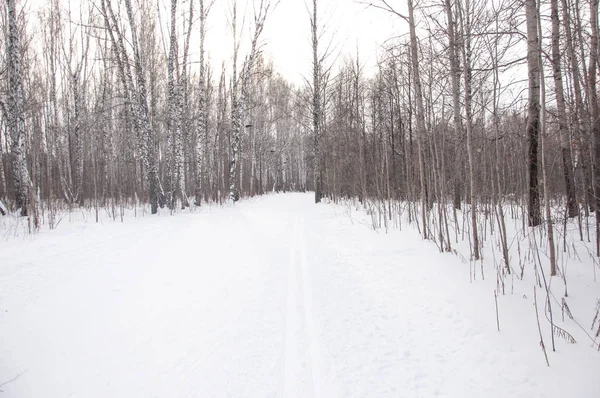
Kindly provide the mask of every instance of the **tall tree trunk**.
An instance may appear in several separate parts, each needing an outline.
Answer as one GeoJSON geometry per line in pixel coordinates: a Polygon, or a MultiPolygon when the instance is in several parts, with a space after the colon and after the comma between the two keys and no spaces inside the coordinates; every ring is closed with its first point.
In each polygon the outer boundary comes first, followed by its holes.
{"type": "MultiPolygon", "coordinates": [[[[582,135],[585,110],[581,86],[582,80],[579,68],[579,63],[574,44],[574,37],[571,28],[571,17],[569,7],[567,0],[561,0],[562,11],[565,36],[566,52],[570,68],[567,69],[571,72],[572,84],[572,89],[575,98],[574,109],[571,113],[571,123],[574,129],[575,136],[583,143],[585,140],[582,135]]],[[[583,191],[583,196],[585,203],[585,216],[589,211],[591,186],[589,182],[588,161],[585,158],[581,163],[581,168],[583,191]]],[[[583,151],[586,145],[580,145],[579,151],[583,151]]]]}
{"type": "Polygon", "coordinates": [[[552,41],[552,59],[555,93],[557,105],[558,122],[561,147],[561,154],[567,203],[567,209],[568,217],[574,217],[578,215],[578,207],[576,197],[575,188],[572,170],[573,170],[571,155],[569,135],[567,127],[566,105],[565,102],[561,66],[560,45],[559,46],[560,34],[559,19],[558,0],[551,0],[552,41]]]}
{"type": "Polygon", "coordinates": [[[417,130],[418,134],[417,139],[417,145],[419,164],[420,188],[421,204],[422,208],[423,238],[428,239],[427,213],[428,209],[425,176],[425,166],[423,156],[422,142],[426,134],[425,113],[424,108],[419,66],[417,37],[415,24],[413,0],[408,0],[409,21],[411,57],[414,91],[415,91],[417,130]]]}
{"type": "Polygon", "coordinates": [[[540,116],[540,75],[538,34],[537,21],[537,9],[535,0],[525,0],[525,6],[527,26],[527,57],[529,88],[528,113],[526,133],[528,138],[528,157],[529,179],[528,206],[528,224],[533,227],[539,225],[541,221],[540,206],[540,199],[538,175],[538,148],[540,116]]]}
{"type": "Polygon", "coordinates": [[[196,154],[195,181],[196,185],[195,198],[195,205],[200,205],[202,197],[202,189],[206,192],[207,188],[208,162],[207,153],[203,153],[203,148],[208,148],[208,128],[206,103],[207,105],[206,90],[205,63],[205,50],[206,20],[207,14],[205,7],[204,0],[200,0],[200,49],[198,107],[198,127],[196,130],[196,144],[195,148],[196,154]]]}
{"type": "Polygon", "coordinates": [[[239,199],[239,190],[237,177],[238,175],[238,163],[241,129],[241,119],[238,94],[239,88],[237,72],[238,51],[239,49],[237,41],[237,0],[234,0],[233,17],[232,27],[234,42],[234,48],[232,72],[231,107],[231,134],[230,138],[231,142],[230,167],[229,172],[229,201],[234,202],[239,199]]]}
{"type": "MultiPolygon", "coordinates": [[[[458,148],[462,135],[461,115],[460,102],[460,65],[458,55],[458,45],[456,36],[453,12],[450,0],[445,0],[445,8],[448,26],[448,37],[449,41],[448,50],[448,55],[450,63],[450,70],[452,89],[453,111],[453,121],[455,137],[455,146],[458,154],[458,148]]],[[[454,178],[453,189],[453,196],[454,208],[461,209],[460,186],[460,176],[458,175],[454,178]]]]}
{"type": "Polygon", "coordinates": [[[323,193],[322,194],[321,145],[320,139],[321,133],[320,129],[322,116],[321,113],[321,72],[318,48],[319,39],[318,34],[317,0],[313,0],[313,14],[311,20],[312,46],[313,56],[313,89],[312,104],[313,140],[314,158],[313,162],[314,166],[314,176],[315,204],[321,201],[323,193]]]}
{"type": "Polygon", "coordinates": [[[541,21],[540,9],[538,3],[537,14],[537,24],[539,39],[539,58],[540,78],[541,100],[541,121],[540,130],[542,170],[543,178],[544,199],[547,233],[548,233],[549,255],[551,270],[551,275],[555,276],[557,272],[556,263],[556,258],[554,238],[554,231],[552,221],[548,178],[546,145],[545,141],[546,119],[546,102],[544,73],[542,55],[542,44],[541,21]]]}
{"type": "Polygon", "coordinates": [[[183,131],[184,109],[184,89],[182,79],[182,77],[179,72],[180,68],[176,62],[177,82],[175,95],[177,108],[176,111],[175,127],[174,134],[175,166],[176,188],[175,193],[181,200],[181,208],[183,209],[189,206],[189,202],[186,195],[185,184],[185,172],[184,168],[185,162],[185,154],[183,144],[184,136],[183,131]]]}
{"type": "Polygon", "coordinates": [[[20,34],[17,19],[15,0],[7,0],[8,12],[7,64],[8,76],[7,123],[10,140],[12,171],[16,207],[21,210],[21,216],[28,215],[29,194],[31,183],[27,166],[25,150],[25,126],[23,81],[21,62],[20,34]]]}
{"type": "Polygon", "coordinates": [[[591,120],[591,135],[594,142],[594,153],[595,157],[594,162],[594,187],[596,214],[596,235],[597,255],[600,256],[600,160],[600,114],[598,106],[598,100],[596,82],[597,84],[598,51],[599,39],[598,16],[598,0],[590,0],[590,7],[591,42],[590,51],[588,77],[588,83],[589,87],[588,92],[589,104],[591,120]]]}
{"type": "Polygon", "coordinates": [[[179,102],[179,126],[180,132],[179,137],[178,150],[182,153],[178,163],[180,168],[178,181],[179,185],[179,190],[182,201],[182,209],[189,206],[189,202],[186,189],[186,182],[189,178],[188,167],[190,162],[193,158],[194,150],[191,145],[192,141],[192,124],[190,119],[189,106],[188,62],[190,42],[193,23],[194,13],[193,1],[189,1],[188,19],[187,30],[184,45],[184,51],[181,69],[181,74],[179,77],[179,90],[178,94],[179,102]]]}
{"type": "Polygon", "coordinates": [[[72,172],[72,182],[71,191],[72,195],[71,199],[73,203],[80,201],[82,193],[81,193],[83,181],[83,143],[81,127],[81,111],[79,83],[79,72],[74,72],[72,76],[73,104],[73,114],[74,124],[72,128],[71,168],[72,172]]]}
{"type": "MultiPolygon", "coordinates": [[[[499,59],[499,37],[495,36],[492,48],[490,52],[492,57],[493,77],[493,89],[492,93],[493,109],[492,114],[495,137],[494,144],[494,165],[496,189],[496,204],[497,208],[496,215],[499,230],[499,234],[505,268],[507,273],[511,273],[509,252],[508,247],[505,217],[503,203],[503,193],[501,181],[501,166],[500,137],[500,117],[498,113],[499,105],[499,93],[501,88],[500,77],[500,72],[498,67],[499,59]]],[[[496,15],[495,22],[495,30],[499,30],[499,19],[496,15]]]]}
{"type": "MultiPolygon", "coordinates": [[[[49,58],[50,70],[50,92],[49,92],[51,108],[50,116],[51,122],[51,133],[53,137],[50,149],[48,152],[49,164],[48,174],[52,176],[52,165],[56,157],[58,177],[57,187],[62,187],[63,181],[62,167],[60,163],[59,132],[59,105],[57,97],[57,72],[56,70],[58,50],[58,46],[57,42],[60,34],[60,8],[57,0],[53,0],[51,10],[50,44],[49,58]]],[[[66,197],[63,190],[63,196],[66,197]]],[[[54,197],[51,193],[50,197],[54,197]]]]}
{"type": "Polygon", "coordinates": [[[480,256],[479,240],[477,224],[477,203],[476,198],[477,190],[474,172],[473,133],[472,108],[472,103],[471,44],[470,1],[466,0],[464,12],[460,8],[459,13],[462,41],[462,46],[461,51],[463,63],[465,121],[466,131],[469,178],[470,209],[472,241],[473,245],[473,256],[474,260],[479,260],[480,256]]]}
{"type": "Polygon", "coordinates": [[[148,190],[152,214],[156,214],[159,206],[164,207],[164,196],[158,176],[158,156],[153,134],[150,123],[147,97],[146,82],[138,41],[135,22],[131,5],[131,0],[124,0],[131,30],[131,43],[133,48],[137,87],[135,87],[123,36],[117,19],[111,5],[111,0],[102,0],[101,4],[106,28],[113,45],[119,75],[124,91],[129,110],[133,116],[133,126],[139,139],[143,163],[149,185],[148,190]]]}
{"type": "Polygon", "coordinates": [[[112,91],[109,87],[112,83],[112,73],[109,67],[110,51],[108,47],[108,43],[105,43],[103,64],[104,68],[103,77],[102,95],[101,99],[102,113],[101,119],[102,121],[102,128],[101,149],[102,153],[100,162],[101,164],[101,193],[105,206],[109,187],[111,162],[112,144],[111,128],[112,126],[112,115],[110,95],[110,91],[112,91]]]}
{"type": "Polygon", "coordinates": [[[170,209],[173,210],[176,202],[176,192],[178,183],[177,150],[178,141],[177,136],[180,132],[178,128],[178,103],[179,97],[176,92],[178,89],[175,77],[175,65],[177,54],[176,20],[177,0],[171,0],[171,19],[170,42],[170,49],[168,58],[167,77],[167,165],[166,180],[167,196],[170,209]]]}
{"type": "MultiPolygon", "coordinates": [[[[7,196],[7,192],[6,177],[4,167],[4,152],[2,148],[1,141],[2,143],[2,128],[0,128],[0,199],[5,197],[7,196]]],[[[5,116],[3,110],[3,109],[0,109],[2,115],[5,116]]],[[[3,103],[0,103],[0,105],[3,108],[3,103]]]]}
{"type": "MultiPolygon", "coordinates": [[[[149,113],[147,97],[146,80],[139,48],[139,43],[136,30],[136,24],[133,15],[131,0],[125,0],[126,9],[130,25],[131,35],[131,42],[133,49],[135,72],[136,70],[137,91],[132,87],[137,105],[137,115],[141,129],[141,136],[142,158],[146,172],[149,185],[149,194],[152,214],[157,213],[159,205],[164,205],[164,201],[162,189],[158,176],[158,162],[157,149],[154,140],[154,135],[152,131],[149,119],[149,113]]],[[[125,54],[124,49],[121,50],[125,54]]]]}

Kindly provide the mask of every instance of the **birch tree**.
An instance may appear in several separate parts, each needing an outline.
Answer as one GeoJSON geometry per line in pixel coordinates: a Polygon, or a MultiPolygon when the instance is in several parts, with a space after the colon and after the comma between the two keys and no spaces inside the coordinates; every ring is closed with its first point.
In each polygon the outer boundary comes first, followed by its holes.
{"type": "MultiPolygon", "coordinates": [[[[167,195],[170,209],[174,209],[177,197],[181,199],[182,208],[187,205],[187,201],[185,193],[185,183],[183,165],[183,137],[182,128],[183,108],[182,87],[183,83],[180,78],[178,62],[177,61],[178,54],[177,25],[177,0],[171,0],[171,15],[170,48],[168,59],[167,98],[167,133],[168,137],[167,142],[167,179],[168,191],[167,195]]],[[[186,67],[184,64],[184,71],[186,67]]]]}
{"type": "Polygon", "coordinates": [[[525,0],[525,6],[527,29],[527,61],[529,88],[528,111],[527,124],[526,131],[528,139],[528,184],[529,188],[528,193],[528,224],[533,227],[539,225],[541,221],[539,185],[538,176],[538,148],[540,121],[540,69],[539,58],[540,60],[538,37],[537,9],[535,0],[525,0]]]}
{"type": "Polygon", "coordinates": [[[598,18],[599,4],[598,0],[590,0],[590,16],[591,38],[589,59],[588,80],[588,97],[591,120],[591,127],[590,131],[594,144],[595,151],[594,174],[594,188],[596,217],[596,247],[597,255],[600,256],[600,119],[600,112],[597,92],[598,58],[599,35],[598,18]]]}
{"type": "Polygon", "coordinates": [[[20,211],[22,216],[27,216],[29,203],[31,182],[27,166],[25,142],[26,137],[25,124],[24,94],[21,58],[21,42],[16,5],[16,0],[7,0],[7,21],[8,25],[7,50],[8,92],[8,97],[6,101],[6,110],[5,114],[10,141],[12,176],[15,194],[15,205],[20,211]]]}
{"type": "Polygon", "coordinates": [[[196,160],[195,171],[195,183],[196,187],[195,196],[195,204],[200,205],[202,198],[202,188],[207,194],[209,157],[208,151],[209,149],[207,95],[207,81],[206,76],[205,53],[206,21],[211,7],[214,1],[205,6],[205,0],[199,0],[199,6],[200,34],[199,38],[200,42],[199,53],[200,58],[199,62],[198,105],[198,120],[195,140],[196,144],[195,149],[195,156],[196,160]]]}
{"type": "Polygon", "coordinates": [[[242,130],[242,125],[244,121],[249,93],[251,78],[256,57],[259,50],[259,40],[264,28],[265,22],[273,3],[269,0],[260,0],[258,7],[255,7],[253,18],[253,33],[251,37],[251,41],[249,53],[244,63],[241,76],[237,76],[237,67],[239,44],[237,37],[237,1],[234,2],[232,28],[234,37],[234,50],[233,63],[231,117],[232,121],[231,130],[231,155],[229,174],[229,198],[232,203],[236,201],[240,198],[239,185],[239,155],[242,130]]]}
{"type": "MultiPolygon", "coordinates": [[[[538,34],[539,39],[538,46],[540,77],[541,110],[540,135],[542,170],[543,180],[544,202],[546,221],[546,225],[548,236],[549,256],[551,271],[551,276],[557,275],[556,260],[556,251],[554,239],[554,233],[550,202],[548,175],[547,157],[545,132],[546,130],[546,93],[542,53],[542,38],[540,6],[538,2],[536,14],[538,34]]],[[[556,74],[555,81],[556,83],[556,74]]]]}
{"type": "Polygon", "coordinates": [[[569,217],[576,217],[579,211],[576,198],[574,182],[572,169],[573,169],[569,136],[567,125],[566,107],[561,66],[560,31],[558,0],[551,0],[551,9],[552,39],[551,43],[552,49],[552,60],[554,84],[554,89],[556,98],[558,125],[561,148],[561,156],[567,202],[567,213],[569,217]]]}
{"type": "Polygon", "coordinates": [[[322,163],[321,156],[321,133],[320,129],[322,116],[321,103],[321,59],[319,55],[319,38],[318,27],[317,4],[317,0],[313,0],[313,12],[310,20],[311,26],[312,41],[313,69],[312,100],[312,108],[313,138],[314,142],[313,146],[314,158],[313,162],[314,176],[315,203],[319,203],[322,198],[322,172],[321,167],[322,163]]]}
{"type": "Polygon", "coordinates": [[[416,31],[416,24],[414,16],[414,6],[412,0],[408,0],[408,10],[409,14],[408,18],[410,37],[411,60],[413,80],[416,104],[417,132],[417,142],[419,165],[420,187],[421,194],[422,232],[424,240],[428,238],[427,225],[427,205],[425,175],[425,167],[423,155],[422,141],[426,133],[425,114],[423,103],[423,97],[419,65],[417,36],[416,31]]]}
{"type": "Polygon", "coordinates": [[[148,191],[152,214],[157,213],[159,205],[164,207],[164,196],[158,176],[157,150],[154,141],[154,136],[150,125],[145,73],[144,72],[136,29],[136,25],[130,0],[125,0],[125,5],[131,32],[130,40],[133,51],[133,64],[135,72],[136,82],[134,83],[133,75],[131,70],[129,56],[125,46],[125,39],[110,0],[101,0],[101,5],[103,10],[105,25],[110,37],[113,47],[121,81],[127,97],[127,102],[133,117],[133,124],[138,136],[145,171],[148,182],[148,191]]]}

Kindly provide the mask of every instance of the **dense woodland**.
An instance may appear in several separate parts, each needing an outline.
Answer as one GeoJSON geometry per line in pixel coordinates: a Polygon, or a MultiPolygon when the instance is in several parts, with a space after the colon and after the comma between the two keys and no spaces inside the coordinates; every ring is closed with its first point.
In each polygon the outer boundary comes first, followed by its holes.
{"type": "Polygon", "coordinates": [[[312,42],[312,67],[303,86],[295,86],[274,70],[261,35],[278,2],[271,0],[253,0],[253,7],[242,7],[234,0],[229,1],[231,64],[213,69],[205,46],[206,26],[216,9],[212,0],[159,0],[171,13],[162,13],[154,0],[84,0],[74,9],[65,1],[49,0],[33,14],[24,0],[2,0],[0,79],[0,197],[2,213],[19,212],[37,226],[43,216],[52,224],[56,210],[80,206],[113,209],[145,202],[155,214],[160,206],[175,210],[211,202],[224,203],[271,191],[315,191],[315,200],[354,198],[377,207],[390,220],[400,207],[426,238],[435,240],[441,250],[451,250],[458,212],[469,211],[468,234],[474,260],[479,259],[482,218],[497,226],[502,238],[505,217],[522,217],[523,228],[541,226],[548,238],[552,263],[555,231],[569,218],[577,219],[582,240],[597,228],[600,190],[600,128],[598,101],[598,0],[421,0],[361,2],[369,12],[391,13],[408,27],[379,49],[377,73],[366,73],[360,54],[332,56],[320,7],[325,0],[306,0],[306,38],[312,42]]]}

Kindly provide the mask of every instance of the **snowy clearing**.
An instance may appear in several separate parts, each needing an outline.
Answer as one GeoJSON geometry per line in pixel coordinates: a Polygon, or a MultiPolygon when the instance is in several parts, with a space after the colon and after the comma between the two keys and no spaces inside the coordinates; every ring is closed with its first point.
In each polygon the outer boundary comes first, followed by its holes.
{"type": "MultiPolygon", "coordinates": [[[[547,367],[540,347],[531,282],[514,280],[514,293],[498,297],[501,332],[497,331],[494,298],[495,280],[469,282],[469,266],[454,255],[440,254],[434,244],[422,240],[414,228],[404,226],[404,231],[374,232],[368,225],[366,215],[343,206],[314,204],[314,194],[269,195],[239,203],[233,208],[212,208],[193,213],[126,218],[124,223],[64,222],[55,230],[42,232],[34,237],[2,238],[0,247],[0,397],[310,397],[600,397],[600,354],[583,338],[576,345],[557,338],[557,353],[551,352],[547,322],[540,318],[551,367],[547,367]]],[[[588,329],[600,286],[589,277],[582,283],[571,265],[572,298],[587,309],[581,323],[588,329]]],[[[537,290],[541,317],[545,293],[537,290]]],[[[579,332],[567,324],[574,337],[579,332]]]]}

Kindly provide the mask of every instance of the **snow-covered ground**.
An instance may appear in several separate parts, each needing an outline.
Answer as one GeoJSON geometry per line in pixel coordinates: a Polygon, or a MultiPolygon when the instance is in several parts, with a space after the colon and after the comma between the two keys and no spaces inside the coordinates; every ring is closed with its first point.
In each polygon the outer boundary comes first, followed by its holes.
{"type": "MultiPolygon", "coordinates": [[[[557,352],[551,350],[548,321],[544,318],[544,291],[538,290],[540,318],[551,367],[547,367],[540,346],[533,299],[533,282],[517,280],[499,300],[500,333],[497,329],[493,291],[497,285],[491,265],[489,279],[470,282],[469,265],[453,254],[440,254],[434,244],[423,240],[412,227],[376,233],[368,224],[368,216],[343,206],[314,204],[312,194],[285,194],[246,200],[233,207],[206,209],[193,213],[125,218],[125,222],[63,221],[56,229],[28,237],[5,231],[0,247],[0,398],[45,397],[347,397],[600,397],[600,354],[568,318],[563,323],[556,308],[557,325],[568,329],[579,340],[575,345],[557,337],[557,352]]],[[[592,281],[590,267],[580,272],[570,266],[572,300],[587,311],[580,321],[589,331],[596,298],[600,298],[600,283],[592,281]]]]}

